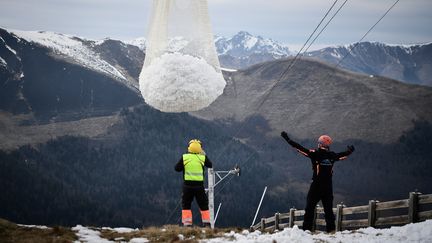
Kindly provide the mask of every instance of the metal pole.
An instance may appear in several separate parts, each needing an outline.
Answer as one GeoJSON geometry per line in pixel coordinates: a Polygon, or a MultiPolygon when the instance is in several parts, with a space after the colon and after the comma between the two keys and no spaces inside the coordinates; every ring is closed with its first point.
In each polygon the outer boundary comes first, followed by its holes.
{"type": "Polygon", "coordinates": [[[214,227],[215,220],[214,217],[214,193],[215,175],[213,169],[214,168],[208,168],[208,195],[209,205],[210,219],[210,223],[212,230],[214,227]]]}
{"type": "Polygon", "coordinates": [[[254,224],[257,216],[263,200],[265,194],[267,189],[267,186],[265,186],[260,202],[256,212],[255,216],[251,225],[251,228],[254,224]]]}
{"type": "Polygon", "coordinates": [[[220,203],[216,212],[215,218],[214,219],[214,223],[216,223],[220,208],[221,208],[221,204],[223,203],[220,203]]]}

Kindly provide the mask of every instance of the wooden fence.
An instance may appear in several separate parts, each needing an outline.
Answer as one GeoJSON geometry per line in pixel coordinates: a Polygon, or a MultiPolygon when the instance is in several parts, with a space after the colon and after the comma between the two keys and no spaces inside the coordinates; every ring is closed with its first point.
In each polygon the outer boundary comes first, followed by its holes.
{"type": "MultiPolygon", "coordinates": [[[[352,207],[347,207],[339,203],[333,210],[336,216],[335,225],[336,223],[336,231],[349,230],[367,227],[375,227],[379,228],[397,225],[402,225],[410,223],[423,221],[427,219],[432,219],[432,194],[423,195],[418,192],[411,192],[408,199],[398,200],[393,201],[381,202],[374,200],[370,200],[368,205],[352,207]]],[[[288,213],[277,213],[273,216],[268,218],[262,218],[260,222],[250,227],[251,231],[257,230],[268,231],[280,230],[287,227],[292,227],[295,225],[302,226],[303,218],[305,211],[292,208],[288,213]]],[[[317,206],[315,213],[313,231],[319,231],[325,227],[324,212],[323,208],[317,206]]]]}

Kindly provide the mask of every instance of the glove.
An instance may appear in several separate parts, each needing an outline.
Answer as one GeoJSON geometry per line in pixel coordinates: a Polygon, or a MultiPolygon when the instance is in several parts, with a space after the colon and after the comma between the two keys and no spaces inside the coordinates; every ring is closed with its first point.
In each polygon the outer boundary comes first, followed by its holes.
{"type": "Polygon", "coordinates": [[[348,151],[351,152],[351,153],[355,151],[355,147],[352,145],[348,145],[350,146],[347,146],[348,151]]]}
{"type": "Polygon", "coordinates": [[[283,132],[282,130],[281,135],[286,141],[290,141],[290,139],[288,135],[284,130],[283,132]]]}

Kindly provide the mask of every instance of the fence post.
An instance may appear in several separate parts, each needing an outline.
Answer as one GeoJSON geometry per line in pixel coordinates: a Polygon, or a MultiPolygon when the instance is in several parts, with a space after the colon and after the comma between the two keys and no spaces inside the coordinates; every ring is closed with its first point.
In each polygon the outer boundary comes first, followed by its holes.
{"type": "Polygon", "coordinates": [[[314,213],[312,228],[312,232],[314,232],[316,229],[316,220],[318,216],[318,211],[317,213],[318,204],[315,208],[313,213],[314,213]]]}
{"type": "Polygon", "coordinates": [[[275,231],[280,229],[279,225],[280,223],[280,213],[275,213],[275,229],[274,229],[275,231]]]}
{"type": "Polygon", "coordinates": [[[296,209],[295,208],[291,208],[289,214],[290,215],[289,218],[289,228],[292,228],[294,225],[295,217],[295,213],[296,209]]]}
{"type": "Polygon", "coordinates": [[[414,192],[410,192],[409,195],[409,208],[408,213],[409,221],[410,223],[414,223],[418,221],[418,210],[419,206],[418,202],[419,202],[418,196],[422,193],[414,192]]]}
{"type": "Polygon", "coordinates": [[[261,218],[261,231],[264,232],[265,230],[265,218],[261,218]]]}
{"type": "Polygon", "coordinates": [[[373,227],[375,227],[376,217],[376,201],[374,200],[370,200],[369,203],[368,220],[368,226],[373,227]]]}
{"type": "Polygon", "coordinates": [[[342,229],[342,218],[343,210],[343,206],[342,204],[338,204],[337,206],[336,215],[336,231],[341,231],[342,229]]]}

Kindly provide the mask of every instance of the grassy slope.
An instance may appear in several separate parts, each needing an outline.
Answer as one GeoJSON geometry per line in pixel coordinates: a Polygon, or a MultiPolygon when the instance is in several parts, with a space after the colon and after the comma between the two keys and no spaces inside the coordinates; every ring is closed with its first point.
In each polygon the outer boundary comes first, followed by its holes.
{"type": "MultiPolygon", "coordinates": [[[[222,235],[231,231],[240,232],[242,228],[232,228],[214,229],[195,227],[188,228],[172,225],[166,225],[162,227],[150,227],[127,233],[119,233],[110,229],[92,228],[90,229],[102,232],[100,235],[101,238],[116,242],[122,242],[129,241],[134,238],[145,238],[152,242],[198,242],[198,240],[224,236],[222,235]]],[[[56,227],[44,229],[35,227],[24,226],[13,223],[6,220],[0,219],[0,242],[5,243],[14,243],[18,242],[26,243],[73,242],[79,239],[71,228],[61,227],[56,227]]]]}

